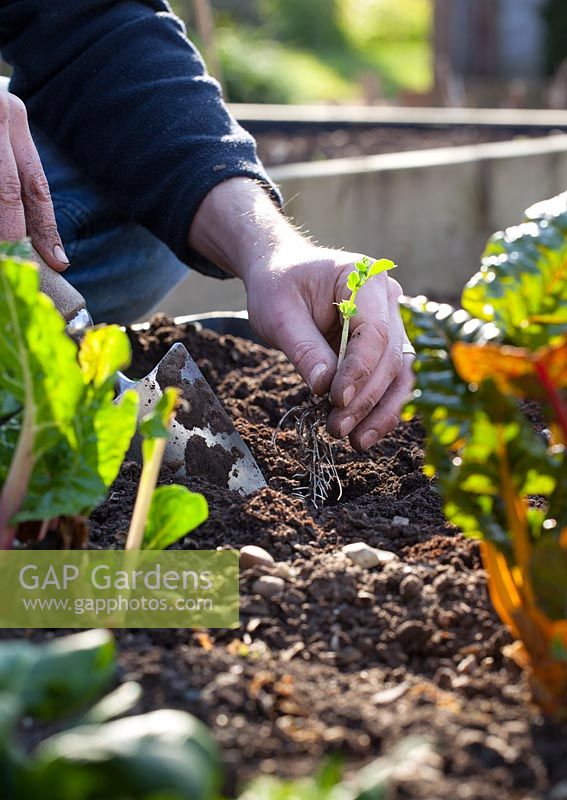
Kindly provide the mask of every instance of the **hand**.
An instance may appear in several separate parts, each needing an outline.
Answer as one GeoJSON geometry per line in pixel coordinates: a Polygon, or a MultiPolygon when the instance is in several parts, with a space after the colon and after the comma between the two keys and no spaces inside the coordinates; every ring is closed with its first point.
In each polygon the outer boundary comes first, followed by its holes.
{"type": "Polygon", "coordinates": [[[329,432],[337,438],[349,435],[353,448],[365,450],[398,425],[400,409],[410,393],[413,382],[412,355],[403,353],[404,342],[408,344],[397,302],[401,289],[397,282],[385,274],[373,277],[357,296],[358,314],[351,319],[350,337],[346,355],[340,369],[336,370],[341,327],[339,312],[334,304],[348,297],[347,277],[360,255],[318,247],[301,235],[276,209],[264,189],[247,179],[237,178],[221,183],[207,195],[196,215],[189,233],[189,245],[226,270],[241,277],[246,284],[250,321],[257,332],[269,343],[283,351],[316,394],[323,395],[329,392],[333,408],[328,419],[329,432]]]}
{"type": "Polygon", "coordinates": [[[357,295],[358,314],[351,319],[349,344],[341,369],[335,371],[342,324],[335,303],[348,297],[347,277],[360,255],[316,247],[302,240],[300,244],[279,250],[262,269],[254,271],[247,281],[250,320],[259,334],[271,344],[284,352],[316,394],[323,395],[329,392],[333,408],[328,418],[329,432],[337,438],[348,436],[354,449],[365,450],[398,425],[400,410],[410,393],[413,382],[411,366],[413,355],[403,353],[403,345],[408,342],[399,313],[398,300],[402,290],[396,281],[384,274],[374,277],[357,295]]]}
{"type": "Polygon", "coordinates": [[[69,266],[58,232],[48,184],[41,162],[30,133],[25,106],[19,98],[4,91],[0,91],[0,240],[15,241],[29,236],[36,251],[50,267],[61,272],[69,266]]]}

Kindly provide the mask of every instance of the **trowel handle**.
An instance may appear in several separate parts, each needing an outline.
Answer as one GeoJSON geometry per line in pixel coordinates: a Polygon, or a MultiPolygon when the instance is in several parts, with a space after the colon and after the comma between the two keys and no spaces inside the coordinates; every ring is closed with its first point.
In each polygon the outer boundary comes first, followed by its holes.
{"type": "Polygon", "coordinates": [[[86,303],[82,295],[59,273],[50,268],[38,257],[40,277],[40,289],[51,298],[58,310],[68,323],[75,319],[83,310],[86,310],[86,303]]]}

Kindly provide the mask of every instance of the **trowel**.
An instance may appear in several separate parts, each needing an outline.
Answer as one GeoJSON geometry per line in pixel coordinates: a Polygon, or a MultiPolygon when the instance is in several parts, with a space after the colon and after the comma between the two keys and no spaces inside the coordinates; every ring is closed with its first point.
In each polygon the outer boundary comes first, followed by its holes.
{"type": "MultiPolygon", "coordinates": [[[[147,376],[135,382],[119,372],[117,380],[117,396],[128,389],[134,389],[140,397],[139,418],[151,411],[161,396],[164,389],[170,385],[179,389],[185,402],[178,411],[172,426],[170,439],[166,448],[163,461],[177,476],[198,476],[229,490],[234,490],[246,495],[266,486],[265,480],[254,458],[236,430],[232,421],[183,344],[176,343],[147,376]]],[[[43,264],[39,264],[41,290],[50,297],[66,321],[68,334],[77,340],[93,323],[82,295],[58,273],[43,264]]],[[[140,442],[135,440],[128,455],[135,460],[141,460],[140,442]]]]}

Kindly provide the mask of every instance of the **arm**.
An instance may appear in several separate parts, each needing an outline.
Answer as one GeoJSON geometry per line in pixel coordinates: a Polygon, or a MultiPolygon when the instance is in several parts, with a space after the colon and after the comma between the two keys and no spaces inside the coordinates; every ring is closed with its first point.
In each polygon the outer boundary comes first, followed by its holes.
{"type": "Polygon", "coordinates": [[[262,182],[277,202],[279,197],[257,158],[254,140],[235,122],[222,101],[218,84],[207,76],[201,57],[185,37],[182,25],[161,0],[55,0],[39,3],[34,0],[12,0],[0,4],[0,46],[4,58],[15,67],[10,88],[25,102],[31,119],[91,177],[97,181],[130,218],[144,225],[165,242],[183,260],[205,272],[226,278],[217,268],[189,251],[186,233],[201,202],[216,185],[235,176],[249,177],[262,182]]]}
{"type": "Polygon", "coordinates": [[[398,309],[399,285],[386,275],[376,276],[357,297],[359,312],[353,319],[347,354],[340,369],[336,370],[341,325],[335,303],[348,296],[347,277],[359,255],[319,247],[303,236],[276,210],[263,189],[252,181],[236,178],[218,186],[208,194],[198,210],[188,234],[191,246],[232,274],[241,277],[246,286],[251,324],[265,340],[283,351],[316,394],[329,393],[334,407],[328,419],[329,430],[336,437],[348,436],[356,449],[367,449],[398,424],[400,409],[410,392],[413,381],[411,366],[412,355],[403,353],[403,346],[407,341],[398,309]]]}

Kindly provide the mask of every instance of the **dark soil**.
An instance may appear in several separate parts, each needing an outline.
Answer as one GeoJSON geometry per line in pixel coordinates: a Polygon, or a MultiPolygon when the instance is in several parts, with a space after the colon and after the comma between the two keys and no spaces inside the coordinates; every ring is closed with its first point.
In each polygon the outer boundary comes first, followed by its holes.
{"type": "MultiPolygon", "coordinates": [[[[501,650],[511,639],[491,608],[477,546],[445,522],[436,488],[422,473],[422,431],[418,423],[404,424],[366,454],[355,454],[343,443],[337,445],[337,464],[345,488],[342,502],[315,512],[293,496],[296,446],[292,432],[282,432],[279,453],[270,444],[274,428],[285,410],[307,399],[306,388],[282,355],[233,337],[175,327],[164,318],[156,318],[149,332],[132,336],[137,374],[147,372],[174,341],[183,341],[224,403],[268,479],[269,487],[245,499],[198,480],[187,481],[190,488],[202,491],[210,503],[210,520],[177,546],[187,548],[238,547],[259,544],[285,565],[275,569],[286,581],[286,591],[272,600],[255,595],[251,588],[259,568],[241,574],[241,628],[236,631],[212,631],[208,637],[185,630],[118,631],[121,678],[140,681],[144,688],[142,711],[167,706],[188,710],[207,722],[221,745],[227,768],[229,792],[256,773],[299,775],[310,773],[326,753],[342,752],[348,770],[362,765],[410,734],[427,736],[438,756],[414,775],[411,768],[396,780],[389,797],[401,800],[426,799],[552,798],[549,791],[567,778],[567,727],[546,723],[533,705],[525,678],[501,650]],[[383,567],[363,570],[351,564],[341,552],[342,545],[359,541],[394,552],[399,558],[383,567]],[[408,524],[393,523],[395,516],[408,518],[408,524]]],[[[107,500],[93,515],[91,540],[100,547],[123,547],[133,503],[138,466],[126,463],[107,500]]]]}
{"type": "MultiPolygon", "coordinates": [[[[256,136],[259,155],[267,166],[378,154],[460,145],[466,145],[515,139],[519,136],[513,129],[468,127],[445,129],[411,129],[373,126],[368,128],[339,129],[332,131],[309,130],[291,134],[273,133],[263,133],[256,136]]],[[[536,132],[528,136],[538,136],[542,134],[536,132]]]]}

